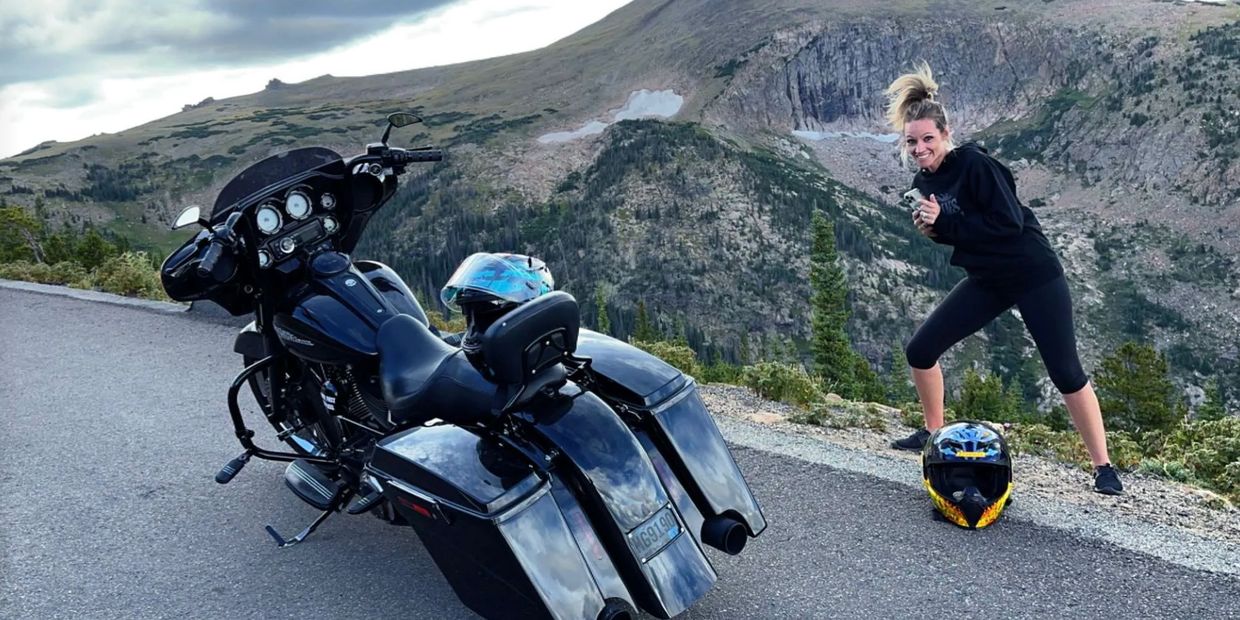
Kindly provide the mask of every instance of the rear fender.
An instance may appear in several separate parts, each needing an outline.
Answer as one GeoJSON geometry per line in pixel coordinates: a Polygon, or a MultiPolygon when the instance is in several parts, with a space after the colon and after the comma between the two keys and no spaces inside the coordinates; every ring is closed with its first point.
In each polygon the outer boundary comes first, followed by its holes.
{"type": "Polygon", "coordinates": [[[698,506],[703,516],[734,515],[745,524],[750,536],[756,536],[766,528],[766,521],[758,503],[748,486],[713,419],[703,403],[694,380],[656,357],[622,341],[583,329],[577,352],[591,358],[591,369],[599,384],[600,392],[637,416],[671,469],[698,506]]]}
{"type": "Polygon", "coordinates": [[[558,398],[537,400],[517,416],[560,451],[570,470],[567,476],[578,483],[581,501],[634,598],[648,612],[666,618],[682,612],[699,599],[713,586],[717,576],[691,531],[690,525],[671,500],[646,452],[632,432],[609,406],[594,394],[569,383],[560,390],[558,398]],[[672,511],[679,529],[658,549],[644,545],[640,537],[649,533],[651,522],[666,522],[666,510],[672,511]]]}

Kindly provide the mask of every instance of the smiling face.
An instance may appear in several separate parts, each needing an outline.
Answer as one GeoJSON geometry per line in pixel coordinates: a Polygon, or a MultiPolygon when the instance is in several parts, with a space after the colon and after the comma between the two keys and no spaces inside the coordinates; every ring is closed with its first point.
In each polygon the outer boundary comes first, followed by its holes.
{"type": "Polygon", "coordinates": [[[939,130],[934,119],[920,119],[906,123],[904,130],[904,147],[910,158],[921,168],[933,172],[937,170],[949,150],[950,130],[939,130]]]}

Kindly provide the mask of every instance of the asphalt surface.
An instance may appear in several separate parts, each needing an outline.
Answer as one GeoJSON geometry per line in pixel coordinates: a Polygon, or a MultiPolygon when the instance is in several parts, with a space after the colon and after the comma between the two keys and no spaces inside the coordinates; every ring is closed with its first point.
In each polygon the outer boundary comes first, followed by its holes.
{"type": "MultiPolygon", "coordinates": [[[[0,608],[0,618],[470,618],[411,531],[367,516],[334,515],[303,545],[278,550],[262,528],[267,523],[290,535],[312,519],[315,512],[284,489],[281,464],[252,463],[227,487],[212,481],[217,469],[240,451],[228,423],[224,394],[240,363],[230,346],[237,328],[169,313],[0,288],[0,608]]],[[[681,618],[985,617],[1240,618],[1240,579],[1197,571],[1089,538],[1011,518],[981,532],[967,532],[931,519],[925,494],[907,485],[739,446],[733,449],[771,524],[739,557],[710,553],[721,576],[714,590],[681,618]]]]}

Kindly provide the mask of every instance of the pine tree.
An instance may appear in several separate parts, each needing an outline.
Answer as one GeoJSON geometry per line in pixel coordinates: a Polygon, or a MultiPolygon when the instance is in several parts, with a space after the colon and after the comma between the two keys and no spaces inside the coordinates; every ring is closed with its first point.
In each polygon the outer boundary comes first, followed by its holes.
{"type": "Polygon", "coordinates": [[[1002,419],[1005,407],[1002,382],[996,375],[982,375],[970,367],[966,372],[962,383],[960,397],[954,407],[959,417],[966,419],[998,421],[1002,419]]]}
{"type": "Polygon", "coordinates": [[[812,325],[811,349],[815,373],[823,378],[828,388],[846,397],[852,397],[855,391],[854,380],[856,364],[845,329],[848,316],[844,273],[838,262],[833,224],[819,211],[814,211],[811,219],[812,235],[810,270],[812,325]]]}
{"type": "Polygon", "coordinates": [[[658,340],[658,335],[651,322],[648,316],[644,300],[638,300],[636,322],[632,339],[637,341],[652,342],[658,340]]]}
{"type": "Polygon", "coordinates": [[[1205,401],[1197,408],[1196,415],[1197,419],[1205,421],[1210,421],[1219,420],[1226,417],[1225,407],[1222,401],[1221,391],[1216,377],[1208,380],[1204,389],[1205,393],[1205,401]]]}
{"type": "Polygon", "coordinates": [[[889,403],[905,403],[915,401],[918,397],[910,378],[909,366],[903,347],[897,342],[892,345],[889,370],[886,380],[886,395],[889,403]]]}
{"type": "Polygon", "coordinates": [[[1171,429],[1185,418],[1186,409],[1168,375],[1169,367],[1166,357],[1151,346],[1129,341],[1103,360],[1094,378],[1101,407],[1110,428],[1138,433],[1171,429]]]}
{"type": "Polygon", "coordinates": [[[93,228],[89,228],[76,247],[77,260],[85,269],[92,270],[99,266],[108,258],[116,254],[115,247],[109,243],[93,228]]]}
{"type": "Polygon", "coordinates": [[[0,202],[0,261],[5,262],[20,260],[32,260],[39,263],[44,260],[42,248],[38,240],[42,235],[42,223],[21,206],[7,206],[0,202]]]}
{"type": "Polygon", "coordinates": [[[596,286],[595,295],[595,302],[597,311],[596,322],[596,328],[599,333],[610,335],[611,331],[611,327],[607,309],[607,301],[605,292],[602,285],[600,284],[596,286]]]}

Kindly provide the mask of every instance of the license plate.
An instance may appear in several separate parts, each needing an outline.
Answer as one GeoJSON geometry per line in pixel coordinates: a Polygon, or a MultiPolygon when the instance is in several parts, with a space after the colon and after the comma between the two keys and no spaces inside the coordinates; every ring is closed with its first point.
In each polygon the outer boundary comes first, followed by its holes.
{"type": "Polygon", "coordinates": [[[670,506],[666,506],[627,535],[630,546],[643,563],[649,560],[675,539],[681,533],[681,527],[670,506]]]}

